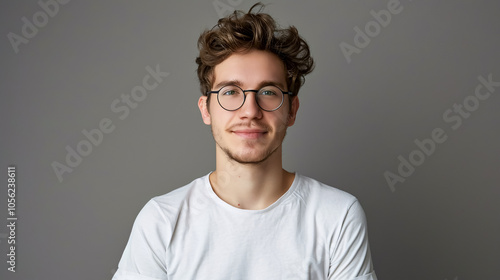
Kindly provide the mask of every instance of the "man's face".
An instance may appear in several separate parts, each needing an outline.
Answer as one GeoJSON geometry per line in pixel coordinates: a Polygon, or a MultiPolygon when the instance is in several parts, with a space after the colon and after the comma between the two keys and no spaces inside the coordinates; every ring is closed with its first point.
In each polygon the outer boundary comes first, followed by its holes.
{"type": "MultiPolygon", "coordinates": [[[[290,108],[288,95],[284,95],[283,105],[276,111],[268,112],[261,109],[256,102],[255,92],[247,92],[245,102],[242,107],[235,111],[226,111],[218,104],[216,94],[211,95],[211,102],[207,105],[205,96],[201,97],[198,104],[205,124],[211,125],[212,131],[217,147],[217,153],[222,152],[231,159],[241,163],[254,164],[262,162],[277,152],[281,155],[281,145],[286,133],[287,127],[293,125],[299,104],[297,96],[295,97],[290,108]]],[[[256,50],[245,53],[235,53],[214,68],[214,81],[212,90],[218,90],[225,85],[238,85],[244,90],[257,90],[266,85],[275,85],[287,92],[284,64],[277,56],[269,52],[256,50]]]]}

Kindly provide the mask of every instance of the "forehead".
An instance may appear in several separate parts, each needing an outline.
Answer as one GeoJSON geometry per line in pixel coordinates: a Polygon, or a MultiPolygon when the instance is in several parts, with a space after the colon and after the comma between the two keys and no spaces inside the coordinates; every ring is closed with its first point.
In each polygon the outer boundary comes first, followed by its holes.
{"type": "Polygon", "coordinates": [[[233,81],[237,81],[242,86],[247,88],[257,86],[264,81],[274,83],[282,88],[286,87],[286,72],[284,64],[278,56],[268,51],[256,50],[252,50],[244,53],[234,53],[214,68],[214,88],[217,88],[218,85],[233,81]]]}

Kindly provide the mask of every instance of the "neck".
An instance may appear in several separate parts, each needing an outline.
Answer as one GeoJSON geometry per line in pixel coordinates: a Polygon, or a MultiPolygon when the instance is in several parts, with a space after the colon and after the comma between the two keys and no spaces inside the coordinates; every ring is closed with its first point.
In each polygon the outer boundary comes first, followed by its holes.
{"type": "Polygon", "coordinates": [[[238,208],[255,210],[264,209],[273,203],[287,191],[293,182],[295,175],[286,171],[282,167],[281,146],[269,158],[262,162],[257,164],[242,164],[230,159],[221,151],[216,150],[216,169],[209,177],[213,190],[222,200],[231,205],[238,208]]]}

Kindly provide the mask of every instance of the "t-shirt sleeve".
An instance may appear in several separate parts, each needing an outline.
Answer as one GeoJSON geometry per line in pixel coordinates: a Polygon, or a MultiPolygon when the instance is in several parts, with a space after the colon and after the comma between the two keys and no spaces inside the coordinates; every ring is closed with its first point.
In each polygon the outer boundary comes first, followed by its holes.
{"type": "Polygon", "coordinates": [[[330,242],[330,264],[328,280],[377,280],[372,263],[367,231],[366,218],[363,210],[357,199],[349,208],[342,224],[339,234],[330,242]]]}
{"type": "Polygon", "coordinates": [[[170,226],[167,220],[160,210],[158,205],[154,200],[150,200],[143,208],[138,215],[132,228],[131,234],[120,261],[118,269],[111,280],[167,280],[167,269],[165,265],[165,261],[167,242],[171,233],[170,226]]]}

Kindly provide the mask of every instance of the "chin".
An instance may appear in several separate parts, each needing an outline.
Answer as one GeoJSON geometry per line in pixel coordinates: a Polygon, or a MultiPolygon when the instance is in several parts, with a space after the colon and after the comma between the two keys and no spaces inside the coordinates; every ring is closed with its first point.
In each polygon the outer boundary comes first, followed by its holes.
{"type": "Polygon", "coordinates": [[[268,149],[264,151],[260,151],[258,152],[252,151],[248,153],[233,153],[233,152],[226,149],[222,149],[228,157],[228,158],[241,164],[259,164],[265,161],[272,156],[277,149],[277,147],[273,149],[268,149]]]}
{"type": "Polygon", "coordinates": [[[240,157],[228,155],[230,159],[238,163],[248,165],[256,165],[261,163],[267,160],[269,158],[267,157],[254,158],[248,157],[240,157]]]}

